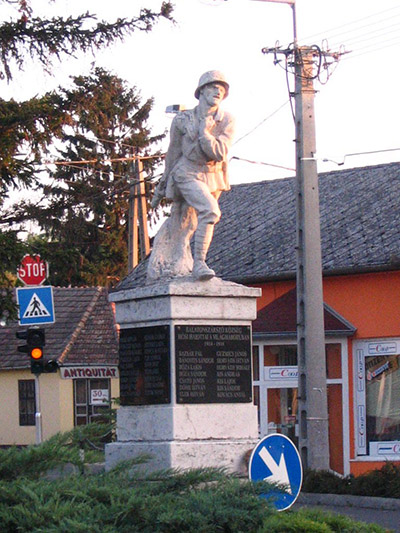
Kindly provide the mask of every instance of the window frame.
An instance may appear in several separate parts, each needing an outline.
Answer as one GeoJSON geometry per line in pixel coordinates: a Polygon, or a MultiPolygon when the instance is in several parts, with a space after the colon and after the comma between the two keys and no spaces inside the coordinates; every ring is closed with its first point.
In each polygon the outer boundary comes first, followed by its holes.
{"type": "Polygon", "coordinates": [[[19,416],[19,426],[35,426],[36,422],[36,392],[35,379],[25,379],[21,380],[18,380],[18,394],[19,416]]]}

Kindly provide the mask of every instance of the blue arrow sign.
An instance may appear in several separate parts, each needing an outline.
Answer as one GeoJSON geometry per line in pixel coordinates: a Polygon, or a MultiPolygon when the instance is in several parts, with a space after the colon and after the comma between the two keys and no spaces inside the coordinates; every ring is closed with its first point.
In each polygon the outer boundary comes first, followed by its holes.
{"type": "Polygon", "coordinates": [[[249,477],[251,481],[264,481],[279,484],[283,491],[273,489],[269,492],[261,495],[263,498],[270,499],[279,512],[288,509],[296,500],[300,492],[302,483],[303,476],[301,460],[298,451],[290,439],[284,435],[280,434],[272,434],[263,438],[254,449],[251,456],[249,464],[249,477]]]}
{"type": "Polygon", "coordinates": [[[38,287],[17,288],[17,301],[19,308],[19,325],[35,325],[46,324],[55,322],[53,295],[52,286],[38,287]]]}

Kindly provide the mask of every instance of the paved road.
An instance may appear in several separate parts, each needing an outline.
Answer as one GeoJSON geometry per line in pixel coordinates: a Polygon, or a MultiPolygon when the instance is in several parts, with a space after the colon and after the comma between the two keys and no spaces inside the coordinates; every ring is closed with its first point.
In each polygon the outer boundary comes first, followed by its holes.
{"type": "Polygon", "coordinates": [[[373,498],[322,494],[308,494],[302,493],[297,501],[292,508],[297,509],[301,507],[314,507],[326,511],[348,516],[356,520],[364,522],[377,524],[389,531],[400,533],[400,499],[373,498]]]}

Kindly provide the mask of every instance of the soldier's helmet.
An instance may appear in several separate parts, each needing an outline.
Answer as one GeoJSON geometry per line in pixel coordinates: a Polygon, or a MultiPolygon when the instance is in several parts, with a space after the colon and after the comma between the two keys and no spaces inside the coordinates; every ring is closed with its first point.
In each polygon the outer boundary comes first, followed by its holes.
{"type": "Polygon", "coordinates": [[[199,98],[201,89],[206,85],[212,83],[219,83],[223,85],[225,89],[224,100],[228,96],[229,90],[229,85],[227,82],[223,73],[219,71],[215,70],[211,70],[206,72],[200,77],[198,85],[194,94],[197,100],[199,98]]]}

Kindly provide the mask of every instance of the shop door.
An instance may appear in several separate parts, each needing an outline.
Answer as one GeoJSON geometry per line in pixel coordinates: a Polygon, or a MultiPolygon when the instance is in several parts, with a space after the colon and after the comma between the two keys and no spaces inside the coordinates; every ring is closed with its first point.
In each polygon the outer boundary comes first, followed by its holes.
{"type": "MultiPolygon", "coordinates": [[[[291,439],[294,444],[298,447],[298,420],[297,416],[298,404],[297,386],[298,382],[297,355],[296,345],[266,345],[254,346],[253,370],[254,402],[258,408],[260,434],[261,438],[272,433],[281,433],[291,439]]],[[[349,452],[348,429],[344,437],[344,427],[348,428],[348,418],[344,417],[348,410],[348,404],[344,410],[344,399],[348,397],[348,390],[342,374],[342,368],[347,368],[347,359],[346,342],[326,343],[327,394],[328,404],[329,428],[330,465],[333,471],[343,474],[349,473],[348,462],[349,452]]]]}
{"type": "Polygon", "coordinates": [[[74,382],[74,408],[75,413],[74,422],[75,426],[88,424],[88,423],[101,421],[101,417],[109,410],[110,392],[110,379],[76,379],[74,382]]]}
{"type": "Polygon", "coordinates": [[[297,388],[268,388],[267,393],[268,429],[268,433],[279,433],[286,436],[298,447],[298,440],[297,397],[297,388]]]}

